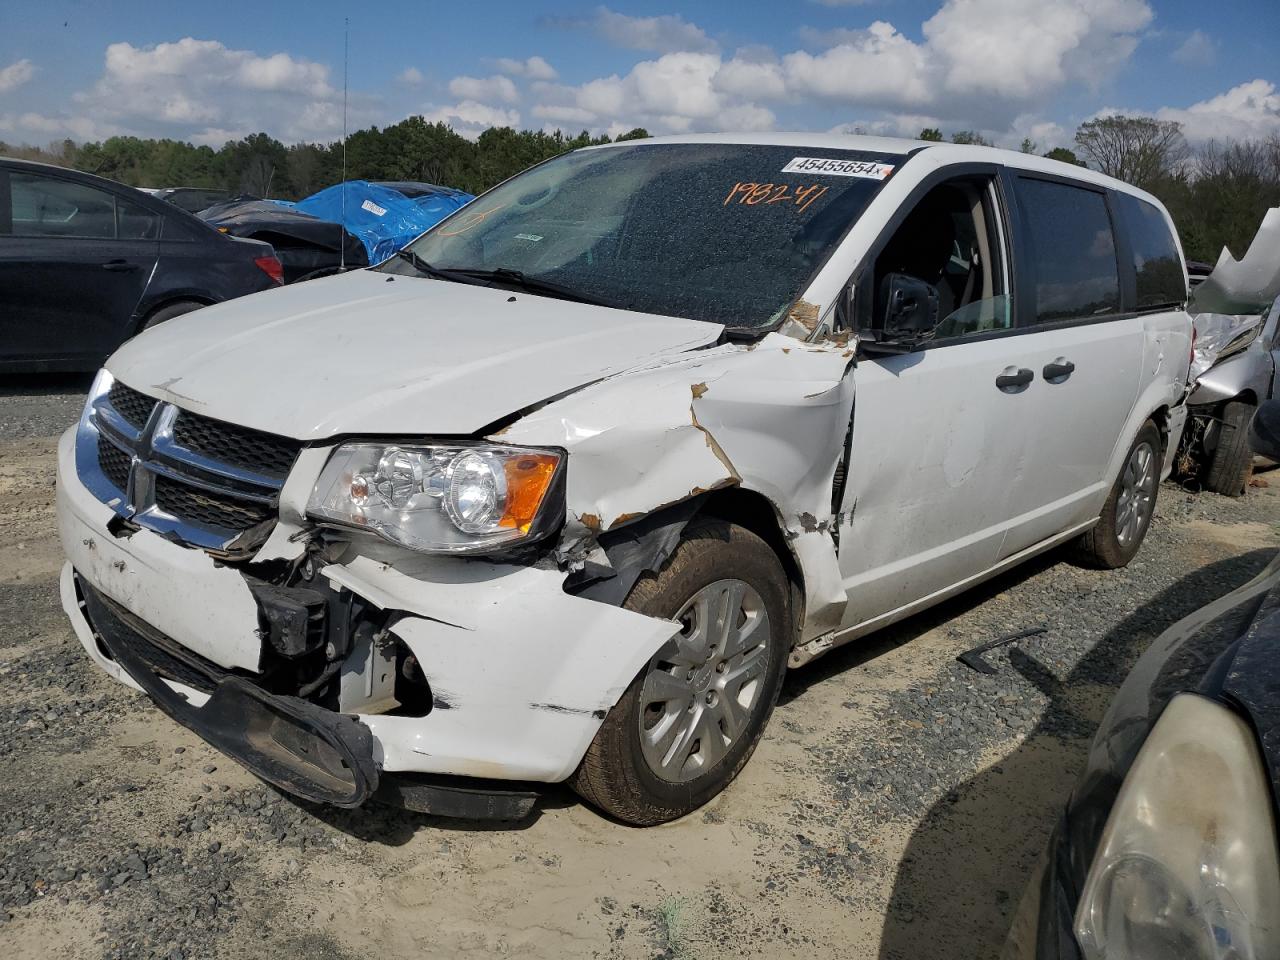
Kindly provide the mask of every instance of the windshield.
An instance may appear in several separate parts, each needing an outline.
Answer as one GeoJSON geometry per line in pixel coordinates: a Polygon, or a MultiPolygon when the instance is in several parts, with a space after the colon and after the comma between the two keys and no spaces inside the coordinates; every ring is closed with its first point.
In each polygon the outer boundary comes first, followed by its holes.
{"type": "Polygon", "coordinates": [[[636,311],[685,317],[747,328],[769,326],[789,307],[900,161],[902,156],[810,148],[722,144],[640,144],[579,151],[550,160],[493,189],[409,245],[407,259],[393,259],[379,269],[409,274],[432,267],[442,279],[462,279],[449,271],[500,271],[488,280],[502,286],[524,280],[529,292],[580,297],[636,311]]]}

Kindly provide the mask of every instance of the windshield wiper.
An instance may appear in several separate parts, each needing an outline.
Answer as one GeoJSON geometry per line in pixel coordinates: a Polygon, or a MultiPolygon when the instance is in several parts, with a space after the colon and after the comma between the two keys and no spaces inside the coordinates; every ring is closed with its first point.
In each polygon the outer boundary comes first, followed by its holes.
{"type": "Polygon", "coordinates": [[[435,266],[411,250],[402,248],[397,255],[411,264],[422,274],[437,279],[481,285],[494,284],[561,299],[593,305],[615,308],[621,308],[618,303],[573,289],[555,282],[528,276],[521,271],[510,268],[444,268],[435,266]]]}
{"type": "Polygon", "coordinates": [[[535,295],[540,294],[560,299],[606,307],[621,308],[618,303],[551,281],[529,276],[518,270],[503,267],[491,269],[451,268],[447,272],[480,281],[489,281],[502,286],[513,287],[535,295]]]}
{"type": "Polygon", "coordinates": [[[397,251],[397,256],[408,262],[421,273],[427,276],[438,279],[453,280],[460,282],[471,282],[469,278],[456,276],[454,271],[434,266],[415,252],[407,248],[397,251]]]}

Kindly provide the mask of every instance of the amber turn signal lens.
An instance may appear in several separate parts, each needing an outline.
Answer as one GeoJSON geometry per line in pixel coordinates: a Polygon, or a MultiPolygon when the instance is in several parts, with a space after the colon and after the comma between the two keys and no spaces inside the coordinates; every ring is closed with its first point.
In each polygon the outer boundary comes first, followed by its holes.
{"type": "Polygon", "coordinates": [[[507,488],[505,511],[499,523],[500,527],[513,528],[528,532],[554,476],[558,461],[556,456],[545,454],[529,454],[510,458],[503,463],[507,488]]]}

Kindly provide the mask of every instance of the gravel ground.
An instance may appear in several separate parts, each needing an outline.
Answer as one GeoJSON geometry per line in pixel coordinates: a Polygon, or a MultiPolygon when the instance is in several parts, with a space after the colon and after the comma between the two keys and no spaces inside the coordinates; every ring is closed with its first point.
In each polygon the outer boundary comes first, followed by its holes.
{"type": "Polygon", "coordinates": [[[736,957],[744,955],[921,959],[994,956],[1037,854],[1083,760],[1089,738],[1119,680],[1153,637],[1183,614],[1246,580],[1280,547],[1280,473],[1238,501],[1163,486],[1156,521],[1138,559],[1124,572],[1083,571],[1053,555],[790,675],[764,743],[735,785],[713,805],[681,822],[646,831],[617,826],[554,789],[527,823],[498,826],[447,822],[385,808],[339,811],[298,803],[263,785],[88,664],[60,610],[55,583],[60,561],[52,508],[55,436],[76,419],[88,379],[46,377],[0,386],[0,955],[12,960],[31,958],[243,958],[305,953],[309,960],[381,956],[736,957]],[[999,672],[983,676],[954,661],[959,651],[1031,625],[1048,632],[986,656],[999,672]]]}

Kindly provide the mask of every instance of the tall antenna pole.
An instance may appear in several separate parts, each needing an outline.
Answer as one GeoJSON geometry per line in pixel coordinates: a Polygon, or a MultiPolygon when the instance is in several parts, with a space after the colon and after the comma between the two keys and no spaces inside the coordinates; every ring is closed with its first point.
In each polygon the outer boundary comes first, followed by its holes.
{"type": "Polygon", "coordinates": [[[349,55],[349,18],[344,18],[344,64],[343,87],[343,128],[342,151],[341,217],[343,222],[340,226],[339,248],[340,252],[340,271],[345,271],[345,239],[346,235],[345,224],[347,182],[347,146],[348,126],[347,122],[349,55]]]}

